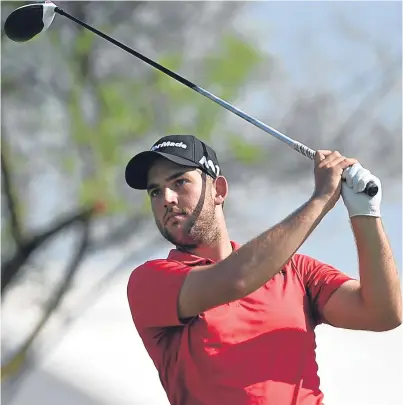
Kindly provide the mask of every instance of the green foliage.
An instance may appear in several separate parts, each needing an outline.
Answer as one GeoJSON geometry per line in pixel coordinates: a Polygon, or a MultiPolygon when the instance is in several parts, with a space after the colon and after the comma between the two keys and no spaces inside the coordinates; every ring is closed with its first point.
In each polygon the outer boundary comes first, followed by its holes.
{"type": "Polygon", "coordinates": [[[231,151],[236,159],[245,164],[252,164],[257,162],[261,160],[265,156],[266,156],[258,146],[252,145],[242,138],[234,134],[234,135],[228,137],[228,141],[230,146],[231,151]]]}
{"type": "MultiPolygon", "coordinates": [[[[154,140],[158,132],[163,131],[160,135],[171,133],[192,133],[207,141],[214,137],[217,125],[228,112],[210,100],[206,99],[180,83],[151,67],[139,76],[123,76],[109,72],[102,77],[94,72],[94,52],[99,40],[92,32],[79,28],[74,33],[74,40],[61,50],[62,30],[52,29],[42,40],[55,49],[59,49],[62,63],[66,70],[60,77],[68,75],[73,78],[73,84],[64,95],[67,116],[70,149],[63,154],[60,160],[60,169],[68,176],[79,176],[80,180],[78,186],[79,204],[86,204],[101,200],[105,202],[111,215],[128,211],[133,208],[119,192],[123,178],[124,167],[138,141],[150,139],[147,145],[154,140]],[[88,89],[95,104],[94,118],[87,117],[85,105],[88,101],[88,89]]],[[[197,83],[226,101],[234,102],[263,58],[252,44],[237,36],[225,33],[217,41],[217,49],[198,63],[196,77],[188,70],[184,71],[184,54],[178,51],[165,53],[158,58],[159,63],[197,83]]],[[[259,150],[242,141],[238,134],[219,133],[229,141],[235,156],[244,163],[252,163],[259,158],[259,150]]],[[[136,208],[140,214],[149,212],[149,201],[147,195],[136,208]]],[[[142,61],[132,61],[134,69],[142,61]]],[[[111,31],[106,27],[102,27],[107,32],[111,31]]],[[[13,156],[14,162],[19,156],[13,156]]]]}
{"type": "Polygon", "coordinates": [[[90,52],[93,45],[95,39],[98,39],[91,31],[87,30],[83,30],[79,31],[81,32],[77,39],[75,46],[75,51],[78,57],[82,55],[86,55],[90,52]]]}
{"type": "Polygon", "coordinates": [[[97,92],[101,108],[101,118],[98,123],[97,132],[102,141],[109,140],[109,147],[116,147],[118,143],[123,140],[134,139],[139,134],[146,134],[152,127],[152,111],[150,106],[146,103],[140,105],[141,93],[145,89],[137,83],[127,82],[120,80],[112,80],[96,87],[97,92]]]}
{"type": "MultiPolygon", "coordinates": [[[[86,165],[90,162],[94,167],[80,185],[80,203],[88,203],[100,198],[106,202],[110,214],[132,209],[115,191],[116,173],[122,173],[128,157],[122,151],[122,144],[126,142],[131,144],[155,131],[154,126],[158,114],[164,114],[168,118],[164,129],[165,133],[194,133],[208,141],[214,135],[213,130],[219,119],[226,112],[219,106],[159,71],[150,68],[150,75],[143,81],[111,76],[98,81],[95,90],[99,110],[96,125],[90,125],[85,117],[82,106],[84,83],[77,82],[71,92],[69,107],[71,122],[71,136],[80,148],[84,148],[87,158],[86,165]],[[164,103],[162,112],[160,103],[164,103]]],[[[264,59],[252,45],[235,36],[225,35],[218,50],[204,60],[201,67],[205,84],[198,84],[229,102],[237,97],[239,91],[248,80],[254,69],[264,59]]],[[[251,146],[234,133],[228,138],[234,154],[241,162],[250,164],[260,157],[258,148],[251,146]]],[[[185,56],[179,53],[168,53],[159,59],[159,63],[180,74],[185,56]]],[[[92,36],[83,31],[76,45],[75,64],[92,48],[92,36]]],[[[143,202],[137,208],[139,213],[149,212],[149,198],[145,197],[143,202]]],[[[75,168],[70,156],[66,161],[66,168],[70,173],[75,168]]]]}
{"type": "Polygon", "coordinates": [[[206,67],[209,73],[208,80],[213,83],[219,83],[222,87],[221,93],[223,97],[227,96],[231,97],[239,84],[244,83],[255,66],[264,59],[252,45],[237,37],[226,35],[223,39],[221,53],[207,59],[206,63],[206,67]]]}
{"type": "Polygon", "coordinates": [[[76,161],[72,155],[70,153],[69,155],[65,155],[62,161],[63,167],[66,172],[70,175],[72,175],[75,171],[76,165],[76,161]]]}
{"type": "MultiPolygon", "coordinates": [[[[160,92],[165,95],[168,95],[173,103],[181,103],[186,95],[190,90],[182,84],[178,82],[172,78],[166,75],[161,72],[154,70],[155,78],[155,90],[160,92]]],[[[172,71],[176,72],[180,72],[183,61],[183,55],[176,53],[172,53],[159,58],[158,63],[168,68],[172,71]]]]}
{"type": "MultiPolygon", "coordinates": [[[[84,29],[78,29],[68,47],[59,52],[66,69],[62,77],[68,73],[73,79],[73,84],[64,95],[65,110],[68,115],[68,132],[72,146],[60,159],[60,168],[67,176],[78,175],[80,179],[78,186],[79,204],[87,204],[101,199],[105,202],[111,215],[133,209],[119,191],[123,181],[124,167],[138,141],[148,139],[150,144],[161,130],[161,136],[170,133],[192,133],[209,142],[214,135],[217,125],[228,112],[210,100],[206,99],[180,83],[151,67],[140,75],[130,76],[108,73],[103,76],[94,73],[94,50],[98,40],[94,34],[84,29]],[[86,115],[89,93],[96,110],[91,118],[86,115]]],[[[197,83],[202,87],[229,102],[234,102],[263,58],[252,44],[235,35],[225,34],[218,41],[217,50],[200,61],[197,67],[197,78],[188,70],[184,71],[184,54],[180,52],[167,52],[159,57],[159,63],[197,83]]],[[[251,163],[259,157],[259,151],[244,142],[237,134],[219,133],[229,139],[236,157],[245,163],[251,163]]],[[[61,47],[62,31],[53,29],[47,36],[47,41],[55,50],[61,47]]],[[[149,212],[149,202],[146,196],[136,208],[140,214],[149,212]]],[[[134,70],[140,61],[132,60],[134,70]]]]}
{"type": "MultiPolygon", "coordinates": [[[[263,57],[248,43],[241,39],[234,36],[227,35],[223,39],[222,44],[217,53],[206,58],[202,64],[204,83],[197,82],[202,87],[212,92],[217,96],[229,102],[236,97],[241,87],[247,82],[255,67],[263,61],[263,57]]],[[[191,90],[167,76],[155,71],[157,90],[169,100],[169,107],[170,115],[177,117],[166,131],[170,133],[195,133],[206,141],[210,140],[213,135],[213,130],[220,116],[227,113],[219,106],[210,100],[197,95],[191,90]],[[183,123],[182,116],[187,115],[190,105],[194,116],[189,122],[183,123]]],[[[159,63],[179,73],[183,61],[183,56],[176,54],[171,54],[160,59],[159,63]]]]}

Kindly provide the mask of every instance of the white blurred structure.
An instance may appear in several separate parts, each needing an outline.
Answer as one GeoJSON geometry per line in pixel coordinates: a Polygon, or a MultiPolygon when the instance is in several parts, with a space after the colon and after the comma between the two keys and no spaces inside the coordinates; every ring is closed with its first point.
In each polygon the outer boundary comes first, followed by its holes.
{"type": "MultiPolygon", "coordinates": [[[[114,286],[103,299],[78,321],[58,347],[48,356],[42,366],[29,377],[22,389],[9,405],[169,405],[159,381],[158,376],[131,322],[126,300],[126,285],[123,279],[114,286]]],[[[338,330],[328,327],[319,327],[317,332],[318,342],[317,352],[322,389],[325,394],[325,405],[397,405],[403,402],[402,390],[403,328],[380,334],[338,330]]]]}
{"type": "MultiPolygon", "coordinates": [[[[145,350],[132,322],[126,296],[126,284],[130,269],[126,270],[95,304],[74,323],[62,341],[45,358],[39,369],[30,376],[20,392],[9,405],[169,405],[151,360],[145,350]],[[67,402],[63,403],[61,397],[66,397],[67,402]]],[[[403,326],[385,333],[376,333],[342,330],[323,325],[317,328],[317,359],[326,405],[397,405],[403,403],[403,326]]],[[[311,236],[304,246],[303,251],[320,259],[329,261],[352,276],[357,276],[355,249],[344,205],[340,203],[311,236]]],[[[397,205],[389,206],[386,201],[384,208],[384,223],[394,249],[399,266],[401,266],[401,210],[397,205]]],[[[242,243],[260,231],[268,222],[255,215],[262,215],[262,206],[251,214],[247,222],[251,229],[237,229],[236,220],[232,220],[234,228],[229,224],[231,237],[242,243]]],[[[286,203],[273,207],[270,223],[277,220],[306,197],[301,195],[289,201],[277,190],[277,197],[286,203]]],[[[102,272],[102,266],[108,266],[105,262],[94,270],[102,272]]],[[[267,199],[262,191],[260,204],[267,199]]],[[[68,299],[73,305],[75,299],[68,299]]],[[[236,189],[232,198],[236,199],[236,189]]],[[[156,255],[165,255],[165,251],[156,255]]]]}

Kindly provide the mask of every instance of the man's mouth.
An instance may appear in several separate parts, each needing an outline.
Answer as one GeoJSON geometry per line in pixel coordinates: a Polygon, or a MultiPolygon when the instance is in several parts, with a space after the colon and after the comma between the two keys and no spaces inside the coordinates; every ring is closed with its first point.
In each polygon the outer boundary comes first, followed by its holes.
{"type": "Polygon", "coordinates": [[[177,213],[173,214],[170,214],[165,221],[165,224],[168,224],[169,221],[173,219],[177,219],[185,216],[185,214],[177,213]]]}

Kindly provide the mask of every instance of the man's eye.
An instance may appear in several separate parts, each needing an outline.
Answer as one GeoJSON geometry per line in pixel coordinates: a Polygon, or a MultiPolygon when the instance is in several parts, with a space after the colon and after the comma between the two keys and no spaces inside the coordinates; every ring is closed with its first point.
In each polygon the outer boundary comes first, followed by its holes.
{"type": "Polygon", "coordinates": [[[178,179],[178,181],[177,179],[175,183],[177,187],[178,185],[179,187],[187,183],[187,180],[185,179],[178,179]]]}
{"type": "Polygon", "coordinates": [[[151,198],[154,198],[158,196],[159,194],[159,189],[153,189],[155,190],[151,190],[149,194],[151,198]]]}

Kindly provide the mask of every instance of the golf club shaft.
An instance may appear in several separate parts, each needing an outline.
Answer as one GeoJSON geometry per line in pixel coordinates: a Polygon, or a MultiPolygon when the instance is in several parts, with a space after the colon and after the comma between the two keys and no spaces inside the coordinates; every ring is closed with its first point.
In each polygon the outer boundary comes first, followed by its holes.
{"type": "MultiPolygon", "coordinates": [[[[67,13],[58,7],[56,7],[55,12],[73,21],[134,56],[146,63],[150,65],[193,90],[211,100],[269,134],[290,146],[301,154],[313,160],[315,156],[316,152],[312,149],[301,143],[292,139],[278,131],[230,104],[211,93],[161,65],[109,36],[67,13]]],[[[373,196],[377,194],[378,188],[374,182],[369,182],[364,192],[368,195],[373,196]]]]}
{"type": "Polygon", "coordinates": [[[287,144],[305,156],[314,159],[315,151],[301,143],[294,140],[281,133],[275,129],[269,126],[232,105],[197,85],[143,55],[100,31],[70,15],[58,7],[54,11],[68,18],[79,24],[108,41],[138,58],[188,87],[218,104],[247,121],[266,132],[287,144]]]}

